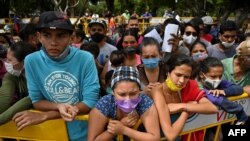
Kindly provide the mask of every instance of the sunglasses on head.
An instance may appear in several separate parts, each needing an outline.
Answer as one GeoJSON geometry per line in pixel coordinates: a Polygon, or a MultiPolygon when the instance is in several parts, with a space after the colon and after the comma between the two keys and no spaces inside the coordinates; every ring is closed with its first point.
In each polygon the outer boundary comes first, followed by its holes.
{"type": "Polygon", "coordinates": [[[192,33],[193,36],[197,36],[197,32],[192,32],[188,31],[184,33],[188,36],[190,36],[192,33]]]}

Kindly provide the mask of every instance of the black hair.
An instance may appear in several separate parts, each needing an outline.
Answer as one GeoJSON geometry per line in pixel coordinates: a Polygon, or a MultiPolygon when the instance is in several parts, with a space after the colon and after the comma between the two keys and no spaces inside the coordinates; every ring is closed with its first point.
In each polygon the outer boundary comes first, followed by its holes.
{"type": "Polygon", "coordinates": [[[114,73],[114,70],[112,70],[108,71],[105,75],[105,81],[106,85],[109,85],[110,86],[111,81],[113,73],[114,73]]]}
{"type": "Polygon", "coordinates": [[[150,32],[154,29],[156,29],[156,30],[160,36],[162,32],[163,34],[163,29],[161,24],[157,24],[159,25],[152,25],[146,28],[145,30],[142,34],[143,36],[150,32]]]}
{"type": "Polygon", "coordinates": [[[74,32],[76,36],[81,38],[81,42],[82,41],[86,38],[86,35],[84,31],[80,29],[75,29],[74,32]]]}
{"type": "Polygon", "coordinates": [[[98,44],[94,42],[89,42],[91,43],[85,43],[80,46],[80,49],[83,50],[90,52],[94,57],[96,59],[98,57],[100,50],[98,44]]]}
{"type": "Polygon", "coordinates": [[[170,18],[166,19],[163,23],[163,25],[164,29],[167,25],[168,24],[173,24],[180,25],[180,23],[177,19],[173,18],[170,18]]]}
{"type": "Polygon", "coordinates": [[[18,35],[19,35],[20,38],[24,41],[28,41],[28,39],[29,35],[33,35],[36,34],[37,30],[36,29],[36,25],[32,23],[27,23],[29,24],[23,24],[20,31],[18,35]]]}
{"type": "Polygon", "coordinates": [[[192,51],[195,45],[200,44],[203,46],[206,51],[207,51],[207,47],[205,43],[203,41],[197,40],[190,46],[190,56],[192,53],[192,51]]]}
{"type": "Polygon", "coordinates": [[[110,56],[110,60],[111,64],[115,67],[119,67],[118,66],[122,65],[122,63],[123,63],[125,59],[125,55],[123,51],[116,50],[112,52],[110,56]]]}
{"type": "Polygon", "coordinates": [[[213,67],[217,67],[218,66],[223,68],[223,64],[222,63],[219,59],[213,57],[209,57],[200,62],[200,71],[204,73],[208,73],[210,68],[213,67]]]}
{"type": "Polygon", "coordinates": [[[138,40],[138,36],[137,33],[134,32],[134,30],[128,29],[127,30],[126,29],[122,35],[121,39],[118,41],[117,46],[118,50],[122,50],[123,48],[122,44],[125,36],[129,36],[130,35],[135,37],[136,41],[138,40]]]}
{"type": "Polygon", "coordinates": [[[193,18],[189,21],[189,22],[193,24],[198,26],[205,23],[203,21],[200,17],[195,17],[193,18]]]}
{"type": "Polygon", "coordinates": [[[2,36],[7,42],[9,46],[11,45],[11,41],[9,37],[8,36],[4,34],[0,34],[0,36],[2,36]]]}
{"type": "Polygon", "coordinates": [[[161,50],[160,45],[156,39],[152,37],[144,37],[141,44],[141,49],[140,47],[141,50],[140,51],[142,52],[142,48],[148,45],[156,45],[157,48],[159,52],[159,54],[161,50]]]}
{"type": "Polygon", "coordinates": [[[181,35],[183,35],[187,27],[190,26],[194,28],[197,33],[197,37],[199,38],[200,31],[199,26],[193,23],[193,22],[189,22],[184,24],[181,26],[181,35]]]}
{"type": "Polygon", "coordinates": [[[238,28],[235,22],[230,20],[229,20],[222,22],[220,26],[220,32],[219,30],[220,34],[224,34],[224,32],[229,31],[237,31],[238,29],[238,28]]]}
{"type": "Polygon", "coordinates": [[[10,50],[14,52],[14,57],[20,62],[22,62],[28,54],[30,54],[36,51],[36,50],[33,46],[29,44],[24,41],[20,41],[16,43],[14,43],[14,44],[10,46],[10,50]]]}
{"type": "Polygon", "coordinates": [[[194,63],[190,56],[189,56],[182,54],[178,54],[176,55],[172,55],[168,62],[168,72],[170,73],[176,68],[174,67],[180,66],[185,64],[186,65],[191,67],[193,71],[194,63]]]}

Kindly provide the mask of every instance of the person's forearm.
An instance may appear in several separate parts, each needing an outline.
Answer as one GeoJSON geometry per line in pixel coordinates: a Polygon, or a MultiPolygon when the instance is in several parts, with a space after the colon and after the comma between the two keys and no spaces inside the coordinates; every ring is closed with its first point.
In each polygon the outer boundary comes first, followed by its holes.
{"type": "MultiPolygon", "coordinates": [[[[104,131],[103,133],[98,136],[94,139],[92,140],[95,141],[109,141],[111,140],[116,136],[112,134],[107,131],[104,131]]],[[[91,139],[90,141],[92,141],[91,139]]]]}
{"type": "Polygon", "coordinates": [[[171,122],[169,110],[167,104],[156,104],[157,111],[161,111],[163,112],[158,112],[159,116],[160,124],[164,134],[168,141],[169,140],[175,140],[178,135],[179,135],[183,128],[188,117],[188,113],[186,112],[182,112],[179,118],[172,124],[171,122]]]}
{"type": "Polygon", "coordinates": [[[172,129],[174,133],[178,133],[176,135],[176,137],[180,134],[183,129],[189,114],[186,112],[182,112],[180,116],[174,123],[172,126],[172,129]]]}
{"type": "Polygon", "coordinates": [[[169,106],[165,103],[164,98],[162,95],[158,95],[155,97],[154,98],[157,111],[161,111],[162,112],[158,112],[159,116],[160,124],[164,134],[168,141],[169,140],[175,140],[178,135],[179,135],[183,128],[188,117],[188,113],[186,112],[182,112],[182,113],[178,119],[174,124],[171,123],[170,114],[168,107],[169,106]]]}
{"type": "Polygon", "coordinates": [[[206,103],[201,103],[195,104],[191,103],[187,103],[186,107],[188,112],[198,113],[205,114],[210,114],[217,113],[218,111],[217,107],[213,104],[209,102],[204,102],[206,103]]]}
{"type": "Polygon", "coordinates": [[[164,118],[163,120],[161,116],[160,119],[161,117],[160,121],[161,127],[164,134],[167,139],[167,140],[171,141],[176,139],[179,134],[180,134],[183,129],[187,119],[188,115],[188,113],[184,112],[182,112],[182,113],[178,119],[174,122],[174,124],[167,125],[168,123],[164,121],[164,118]]]}
{"type": "Polygon", "coordinates": [[[225,89],[224,90],[226,94],[226,96],[234,96],[241,95],[243,92],[243,87],[242,87],[238,85],[234,84],[235,85],[232,85],[229,87],[225,89]]]}
{"type": "Polygon", "coordinates": [[[53,110],[57,111],[58,110],[57,103],[52,102],[45,100],[40,100],[40,101],[33,103],[33,107],[38,110],[45,111],[49,111],[53,110]]]}
{"type": "Polygon", "coordinates": [[[152,133],[142,132],[135,130],[125,126],[124,129],[123,134],[134,140],[138,140],[151,141],[156,141],[160,140],[160,137],[157,136],[152,133]]]}
{"type": "Polygon", "coordinates": [[[44,121],[49,120],[61,118],[60,113],[57,111],[46,111],[48,112],[43,112],[42,114],[44,117],[44,121]]]}
{"type": "Polygon", "coordinates": [[[89,113],[91,109],[83,103],[81,102],[80,102],[75,105],[79,110],[78,114],[88,114],[89,113]]]}
{"type": "Polygon", "coordinates": [[[5,111],[4,112],[0,114],[0,125],[10,120],[11,120],[11,119],[16,113],[26,110],[30,109],[32,106],[31,99],[30,101],[29,97],[25,97],[23,98],[18,101],[13,105],[5,111]]]}

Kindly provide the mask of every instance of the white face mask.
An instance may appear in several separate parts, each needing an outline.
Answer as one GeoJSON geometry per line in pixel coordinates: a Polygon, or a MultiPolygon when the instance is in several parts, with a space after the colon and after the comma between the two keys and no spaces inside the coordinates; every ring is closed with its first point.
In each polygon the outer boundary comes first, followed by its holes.
{"type": "Polygon", "coordinates": [[[222,45],[226,48],[229,48],[233,46],[235,42],[235,39],[234,41],[230,43],[222,41],[221,40],[222,45]]]}
{"type": "Polygon", "coordinates": [[[184,34],[183,37],[183,41],[189,45],[192,45],[195,41],[197,38],[197,37],[192,36],[194,35],[190,35],[188,36],[184,34]]]}
{"type": "Polygon", "coordinates": [[[5,67],[7,71],[8,72],[13,75],[17,76],[21,76],[20,75],[22,72],[22,70],[16,70],[14,69],[12,64],[5,62],[4,61],[5,67]]]}
{"type": "Polygon", "coordinates": [[[218,87],[222,80],[220,79],[214,80],[207,77],[206,76],[205,82],[208,88],[209,87],[213,87],[211,88],[216,89],[218,87]]]}

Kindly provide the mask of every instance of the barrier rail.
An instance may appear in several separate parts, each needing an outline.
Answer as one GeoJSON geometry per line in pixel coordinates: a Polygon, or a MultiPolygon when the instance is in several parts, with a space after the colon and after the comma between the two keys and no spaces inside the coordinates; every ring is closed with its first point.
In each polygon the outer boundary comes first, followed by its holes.
{"type": "MultiPolygon", "coordinates": [[[[9,121],[9,122],[5,124],[0,126],[0,141],[4,138],[10,138],[19,140],[54,141],[64,141],[68,140],[68,137],[65,122],[61,119],[54,119],[56,120],[51,120],[44,122],[40,124],[27,127],[21,131],[17,131],[17,129],[13,121],[9,121]]],[[[230,123],[232,124],[236,119],[234,115],[226,113],[222,110],[221,110],[216,114],[208,114],[210,115],[196,114],[192,115],[187,121],[184,127],[183,132],[179,135],[188,135],[190,141],[190,136],[192,132],[203,130],[205,133],[207,129],[212,127],[216,127],[216,132],[214,137],[214,141],[218,141],[219,133],[223,124],[230,123]]],[[[250,108],[249,95],[246,93],[241,94],[243,95],[231,97],[230,96],[229,100],[237,102],[243,106],[247,114],[250,115],[250,108]]],[[[77,115],[76,120],[88,120],[88,115],[81,115],[83,116],[78,116],[77,115]]],[[[137,129],[141,123],[140,119],[135,126],[132,128],[137,129]]],[[[123,141],[122,137],[120,134],[117,138],[118,141],[123,141]]],[[[161,140],[165,140],[164,136],[161,140]]]]}

